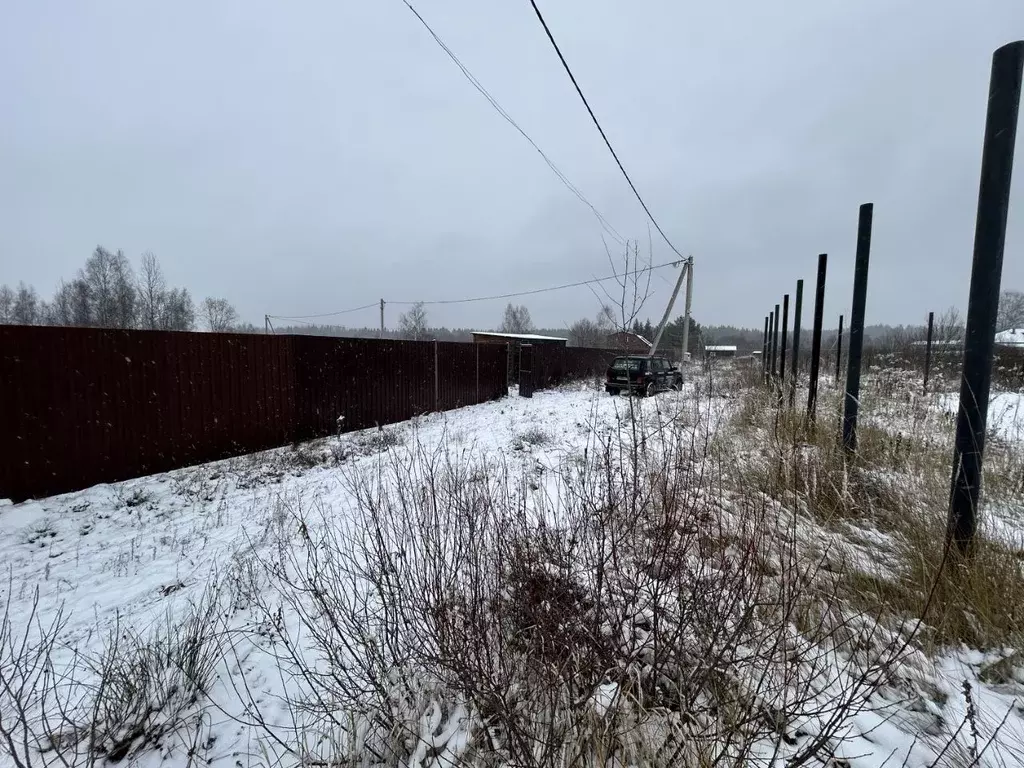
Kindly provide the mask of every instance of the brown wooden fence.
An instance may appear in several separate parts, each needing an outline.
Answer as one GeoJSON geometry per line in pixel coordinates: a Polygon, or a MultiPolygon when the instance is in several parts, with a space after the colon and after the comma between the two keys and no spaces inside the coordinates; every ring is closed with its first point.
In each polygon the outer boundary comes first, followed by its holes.
{"type": "Polygon", "coordinates": [[[17,500],[63,492],[269,448],[336,432],[339,415],[345,430],[355,430],[494,399],[507,393],[506,350],[468,344],[241,334],[215,334],[44,327],[0,326],[0,497],[17,500]]]}
{"type": "Polygon", "coordinates": [[[615,357],[625,353],[613,350],[589,348],[564,347],[545,345],[533,345],[532,350],[532,364],[533,386],[534,390],[556,386],[567,381],[583,379],[604,375],[608,366],[615,357]]]}

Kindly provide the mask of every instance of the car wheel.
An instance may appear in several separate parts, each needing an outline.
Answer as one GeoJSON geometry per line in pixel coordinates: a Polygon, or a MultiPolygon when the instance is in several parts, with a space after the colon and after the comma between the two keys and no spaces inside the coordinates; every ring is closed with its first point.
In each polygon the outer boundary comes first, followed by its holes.
{"type": "Polygon", "coordinates": [[[677,378],[672,382],[671,388],[673,391],[677,391],[681,390],[682,384],[682,378],[677,378]]]}
{"type": "Polygon", "coordinates": [[[644,396],[650,397],[654,395],[657,391],[656,387],[655,382],[651,381],[646,384],[646,386],[643,391],[644,396]]]}
{"type": "Polygon", "coordinates": [[[618,396],[622,393],[620,389],[608,389],[608,393],[612,396],[618,396]]]}

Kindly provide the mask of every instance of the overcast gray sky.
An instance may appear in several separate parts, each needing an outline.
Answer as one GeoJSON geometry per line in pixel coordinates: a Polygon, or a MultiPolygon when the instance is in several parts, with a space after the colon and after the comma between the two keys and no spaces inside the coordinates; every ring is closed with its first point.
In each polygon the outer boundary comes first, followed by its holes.
{"type": "MultiPolygon", "coordinates": [[[[34,0],[6,5],[0,41],[0,282],[30,281],[48,298],[60,277],[72,275],[96,245],[157,254],[171,282],[234,301],[245,320],[333,311],[372,302],[445,299],[530,289],[607,274],[609,268],[594,215],[564,188],[530,146],[472,88],[400,0],[176,2],[34,0]]],[[[645,199],[675,245],[696,258],[694,312],[700,322],[759,326],[766,311],[800,277],[813,281],[817,252],[831,254],[827,318],[848,310],[858,204],[876,203],[867,322],[918,322],[928,311],[966,304],[990,59],[995,47],[1024,36],[1022,0],[865,0],[855,3],[542,0],[538,2],[591,104],[645,199]]],[[[416,0],[417,8],[479,79],[622,234],[647,244],[648,224],[569,83],[526,0],[416,0]]],[[[1024,289],[1024,155],[1020,131],[1003,285],[1024,289]]],[[[598,309],[592,292],[579,288],[524,299],[539,326],[561,326],[598,309]]],[[[495,326],[504,301],[429,309],[432,324],[495,326]]],[[[661,316],[675,271],[653,279],[652,321],[661,316]]],[[[376,311],[341,317],[350,325],[374,325],[376,311]]],[[[669,247],[655,239],[653,261],[670,260],[669,247]]]]}

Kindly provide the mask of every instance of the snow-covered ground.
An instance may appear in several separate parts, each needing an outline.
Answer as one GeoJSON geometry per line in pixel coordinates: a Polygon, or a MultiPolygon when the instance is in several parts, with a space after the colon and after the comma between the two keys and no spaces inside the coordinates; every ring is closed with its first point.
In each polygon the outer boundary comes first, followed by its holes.
{"type": "MultiPolygon", "coordinates": [[[[600,437],[630,429],[632,400],[608,397],[589,384],[536,393],[532,399],[513,397],[388,427],[34,501],[0,507],[0,560],[7,570],[2,590],[13,628],[23,630],[35,607],[35,618],[44,625],[63,610],[60,652],[67,661],[79,654],[97,654],[113,629],[129,627],[141,635],[202,601],[207,587],[255,555],[271,557],[284,532],[305,511],[316,509],[319,519],[344,525],[354,517],[353,475],[376,472],[384,455],[414,445],[422,456],[441,448],[467,457],[496,459],[508,467],[510,476],[529,480],[521,484],[525,504],[543,505],[556,496],[557,470],[593,449],[600,437]]],[[[241,686],[266,703],[268,721],[286,723],[290,715],[278,699],[284,686],[271,654],[256,652],[255,644],[231,655],[210,695],[214,705],[205,709],[202,740],[179,734],[133,759],[144,765],[242,765],[274,763],[278,754],[259,728],[246,726],[246,702],[238,700],[241,686]]],[[[1002,676],[997,685],[981,681],[981,669],[998,657],[965,651],[938,659],[929,673],[931,696],[919,696],[921,712],[938,711],[954,728],[966,715],[965,680],[985,733],[1006,716],[1001,738],[1024,745],[1020,681],[1015,674],[1002,676]]],[[[921,743],[921,716],[882,709],[856,715],[840,753],[851,767],[927,765],[936,758],[921,743]]],[[[644,401],[641,407],[664,422],[684,417],[702,422],[705,433],[713,434],[728,412],[730,400],[711,398],[695,409],[692,388],[644,401]]],[[[1000,395],[993,400],[990,422],[1004,439],[1021,439],[1024,415],[1019,396],[1000,395]]],[[[444,756],[423,748],[417,766],[442,765],[444,756]]],[[[225,615],[241,629],[250,617],[225,615]]]]}

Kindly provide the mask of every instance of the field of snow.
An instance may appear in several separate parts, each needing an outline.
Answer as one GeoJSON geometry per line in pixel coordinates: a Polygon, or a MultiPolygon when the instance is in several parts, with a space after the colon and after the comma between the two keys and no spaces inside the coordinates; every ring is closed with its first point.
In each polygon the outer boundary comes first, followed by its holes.
{"type": "MultiPolygon", "coordinates": [[[[204,602],[211,585],[240,577],[253,563],[283,557],[280,543],[329,535],[318,526],[349,528],[357,518],[354,477],[382,478],[382,458],[406,452],[415,463],[441,452],[457,461],[492,461],[505,468],[525,509],[544,509],[564,490],[564,469],[596,449],[606,437],[633,430],[639,417],[630,410],[640,406],[655,431],[683,418],[710,439],[729,415],[732,399],[696,395],[692,387],[642,402],[608,397],[589,384],[536,393],[532,399],[514,397],[391,426],[34,501],[0,507],[0,559],[6,569],[3,597],[16,635],[32,620],[42,627],[61,615],[58,656],[62,662],[100,653],[106,641],[126,628],[143,637],[204,602]]],[[[929,694],[919,690],[909,711],[879,699],[876,711],[861,711],[850,722],[833,766],[955,765],[924,747],[922,732],[929,711],[954,728],[973,706],[983,739],[1000,721],[1006,742],[1024,744],[1023,689],[1015,678],[992,685],[981,680],[981,670],[996,657],[966,650],[940,658],[927,670],[929,694]]],[[[276,727],[287,732],[294,716],[283,703],[287,674],[258,638],[234,644],[194,728],[170,733],[157,744],[130,757],[140,765],[220,765],[293,764],[265,734],[276,727]],[[257,727],[250,705],[260,701],[266,728],[257,727]]],[[[455,742],[464,724],[450,711],[445,721],[427,711],[423,733],[408,764],[420,767],[445,765],[452,755],[437,747],[438,740],[455,742]]],[[[1004,440],[1021,440],[1024,420],[1019,396],[999,395],[992,402],[991,425],[1004,440]]],[[[252,612],[217,605],[226,630],[260,634],[252,612]]],[[[596,691],[598,713],[607,712],[615,690],[596,691]]],[[[61,764],[53,750],[40,763],[61,764]]],[[[814,738],[812,728],[797,738],[814,738]]]]}

